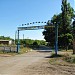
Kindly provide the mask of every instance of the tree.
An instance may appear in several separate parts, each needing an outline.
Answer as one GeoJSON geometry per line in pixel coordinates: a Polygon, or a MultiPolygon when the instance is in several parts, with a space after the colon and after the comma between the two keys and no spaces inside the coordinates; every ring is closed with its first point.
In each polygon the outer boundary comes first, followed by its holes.
{"type": "Polygon", "coordinates": [[[73,21],[73,36],[75,39],[75,21],[73,21]]]}
{"type": "MultiPolygon", "coordinates": [[[[70,25],[73,17],[74,15],[74,10],[70,5],[70,3],[67,3],[67,0],[62,0],[62,8],[61,6],[62,14],[62,26],[63,30],[62,28],[62,33],[64,36],[63,37],[64,45],[66,48],[66,50],[68,46],[67,41],[70,41],[69,40],[69,38],[65,35],[69,34],[73,34],[71,32],[71,25],[70,25]]],[[[68,42],[68,43],[69,43],[69,42],[68,42]]]]}
{"type": "Polygon", "coordinates": [[[73,54],[75,54],[75,21],[73,21],[73,54]]]}
{"type": "MultiPolygon", "coordinates": [[[[71,43],[73,39],[72,33],[70,32],[72,32],[71,29],[71,25],[72,19],[74,15],[74,11],[72,7],[71,8],[70,3],[67,3],[67,0],[62,0],[62,4],[61,7],[62,13],[57,14],[59,15],[54,15],[51,20],[50,24],[47,23],[48,26],[54,25],[56,23],[57,26],[58,24],[58,33],[59,45],[66,49],[68,48],[70,42],[71,43]]],[[[52,42],[54,44],[55,33],[54,30],[55,32],[54,28],[54,26],[52,30],[51,27],[49,28],[50,27],[46,28],[45,29],[43,33],[44,36],[46,41],[50,43],[51,43],[52,46],[52,42]]]]}
{"type": "Polygon", "coordinates": [[[44,38],[46,41],[47,42],[51,45],[49,46],[54,46],[55,37],[54,39],[54,37],[55,35],[53,23],[52,25],[51,22],[48,21],[47,24],[47,26],[46,26],[44,31],[43,32],[44,38]]]}
{"type": "Polygon", "coordinates": [[[0,36],[0,40],[14,40],[12,38],[3,36],[0,36]]]}
{"type": "Polygon", "coordinates": [[[72,19],[74,15],[74,10],[70,5],[70,3],[67,3],[67,0],[62,0],[62,4],[61,8],[62,12],[62,29],[63,27],[62,31],[65,36],[66,33],[70,33],[70,26],[72,19]]]}
{"type": "Polygon", "coordinates": [[[40,45],[46,45],[46,41],[42,40],[40,40],[40,45]]]}

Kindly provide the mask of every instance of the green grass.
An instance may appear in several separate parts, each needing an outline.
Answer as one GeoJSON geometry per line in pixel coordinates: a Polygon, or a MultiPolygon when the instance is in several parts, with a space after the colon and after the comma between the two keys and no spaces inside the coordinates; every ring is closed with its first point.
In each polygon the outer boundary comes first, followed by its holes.
{"type": "Polygon", "coordinates": [[[20,49],[19,53],[21,54],[26,53],[31,51],[32,49],[28,47],[24,47],[20,49]]]}
{"type": "Polygon", "coordinates": [[[71,63],[75,63],[75,55],[68,55],[70,56],[66,56],[64,59],[65,61],[71,63]]]}
{"type": "Polygon", "coordinates": [[[8,52],[0,51],[0,55],[4,54],[2,55],[8,55],[13,56],[19,54],[15,52],[8,52]]]}
{"type": "Polygon", "coordinates": [[[56,55],[52,53],[51,57],[50,58],[49,63],[55,65],[55,64],[58,65],[64,65],[71,64],[75,64],[75,55],[72,54],[68,52],[69,53],[65,52],[67,53],[64,52],[64,53],[56,55]]]}

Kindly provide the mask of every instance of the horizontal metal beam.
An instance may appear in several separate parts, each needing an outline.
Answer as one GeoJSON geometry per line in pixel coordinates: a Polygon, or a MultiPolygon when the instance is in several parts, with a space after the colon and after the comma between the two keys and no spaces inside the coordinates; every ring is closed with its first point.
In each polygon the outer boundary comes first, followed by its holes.
{"type": "Polygon", "coordinates": [[[55,26],[50,26],[45,25],[41,26],[36,26],[24,27],[18,27],[18,30],[21,30],[19,31],[24,30],[33,30],[44,29],[46,27],[53,27],[55,26]]]}

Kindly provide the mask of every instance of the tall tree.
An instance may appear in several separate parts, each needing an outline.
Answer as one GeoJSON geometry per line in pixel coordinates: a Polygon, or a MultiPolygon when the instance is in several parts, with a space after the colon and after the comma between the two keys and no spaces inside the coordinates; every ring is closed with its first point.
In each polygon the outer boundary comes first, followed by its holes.
{"type": "Polygon", "coordinates": [[[75,54],[75,19],[73,22],[73,54],[75,54]]]}
{"type": "MultiPolygon", "coordinates": [[[[74,11],[72,7],[69,5],[71,4],[66,1],[68,0],[62,0],[62,4],[61,7],[62,13],[57,14],[59,15],[54,15],[51,20],[50,24],[46,24],[49,26],[50,25],[54,25],[55,22],[58,26],[58,34],[59,32],[58,36],[59,40],[59,45],[66,48],[67,49],[69,44],[72,42],[73,37],[71,31],[71,25],[70,25],[72,21],[72,19],[74,15],[74,11]]],[[[50,28],[45,28],[44,33],[43,31],[44,38],[45,36],[46,41],[54,44],[55,33],[53,32],[55,31],[53,27],[53,30],[51,30],[51,26],[50,28]],[[52,37],[52,35],[53,35],[53,36],[52,37]]]]}
{"type": "Polygon", "coordinates": [[[66,1],[68,0],[62,0],[61,11],[62,9],[62,29],[63,27],[62,31],[65,36],[66,33],[70,33],[70,24],[72,20],[72,18],[74,15],[74,9],[69,5],[71,4],[66,1]]]}
{"type": "Polygon", "coordinates": [[[51,25],[51,21],[48,21],[47,24],[47,26],[45,26],[45,30],[43,32],[44,38],[46,41],[46,43],[47,41],[49,45],[52,46],[54,45],[55,38],[53,37],[55,36],[54,27],[52,23],[51,25]]]}
{"type": "Polygon", "coordinates": [[[64,45],[66,48],[66,50],[69,44],[67,43],[68,37],[69,36],[71,35],[69,35],[68,34],[71,34],[71,25],[70,25],[73,17],[74,15],[74,9],[69,5],[71,4],[66,1],[68,0],[62,0],[62,4],[61,8],[62,12],[62,29],[63,27],[62,32],[64,36],[63,37],[64,45]],[[68,35],[68,36],[65,36],[67,35],[68,35]]]}

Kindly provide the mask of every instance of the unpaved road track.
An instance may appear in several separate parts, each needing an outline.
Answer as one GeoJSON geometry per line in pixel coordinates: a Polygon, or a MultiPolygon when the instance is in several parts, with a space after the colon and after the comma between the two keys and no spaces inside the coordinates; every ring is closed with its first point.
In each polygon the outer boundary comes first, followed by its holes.
{"type": "Polygon", "coordinates": [[[24,54],[13,56],[2,55],[4,56],[1,55],[0,58],[0,75],[75,75],[75,64],[66,65],[62,65],[54,64],[53,65],[49,63],[49,59],[51,58],[47,58],[51,55],[51,52],[47,52],[37,51],[31,51],[33,52],[29,52],[24,54]]]}
{"type": "MultiPolygon", "coordinates": [[[[19,55],[8,57],[10,56],[0,56],[0,75],[30,75],[31,72],[27,70],[29,66],[31,66],[35,64],[40,61],[43,61],[41,60],[48,56],[50,56],[50,53],[52,52],[41,52],[33,51],[31,52],[19,55]]],[[[38,64],[38,66],[39,66],[39,65],[38,64]]],[[[32,69],[33,69],[33,68],[32,67],[32,69]]],[[[32,73],[32,75],[33,75],[33,74],[32,73]]],[[[34,73],[34,75],[35,75],[35,74],[34,73]]]]}

